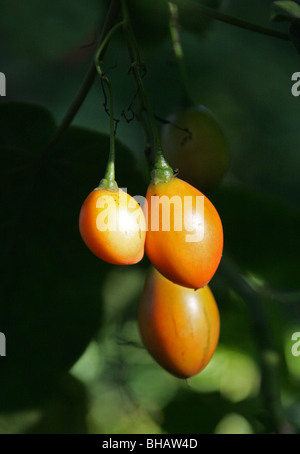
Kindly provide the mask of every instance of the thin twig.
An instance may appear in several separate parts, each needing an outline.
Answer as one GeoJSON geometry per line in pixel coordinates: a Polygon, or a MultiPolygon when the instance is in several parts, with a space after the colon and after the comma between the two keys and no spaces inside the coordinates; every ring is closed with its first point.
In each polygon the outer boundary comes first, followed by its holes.
{"type": "MultiPolygon", "coordinates": [[[[194,7],[195,11],[199,10],[199,14],[204,14],[216,20],[245,29],[250,31],[288,41],[290,41],[290,37],[289,34],[255,24],[236,17],[231,16],[216,10],[199,4],[192,0],[186,0],[187,5],[194,7]]],[[[173,1],[178,3],[178,0],[171,0],[173,1]]]]}

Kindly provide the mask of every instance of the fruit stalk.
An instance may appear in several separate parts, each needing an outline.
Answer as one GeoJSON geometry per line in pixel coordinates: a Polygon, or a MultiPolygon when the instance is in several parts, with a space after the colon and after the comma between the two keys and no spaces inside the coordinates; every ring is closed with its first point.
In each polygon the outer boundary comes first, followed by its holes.
{"type": "Polygon", "coordinates": [[[100,60],[100,55],[102,54],[103,50],[111,38],[111,36],[123,25],[122,21],[121,23],[115,25],[109,32],[101,44],[95,56],[94,60],[96,69],[101,79],[101,82],[104,93],[105,93],[104,83],[107,85],[109,94],[109,105],[110,127],[110,149],[108,161],[106,170],[104,178],[100,181],[99,188],[108,189],[113,191],[117,191],[118,187],[115,178],[115,127],[113,97],[112,85],[108,77],[104,75],[101,67],[100,60]]]}
{"type": "Polygon", "coordinates": [[[141,71],[144,67],[134,33],[131,24],[127,7],[126,0],[122,0],[122,6],[124,23],[124,27],[128,40],[128,46],[131,63],[131,70],[135,79],[140,99],[143,106],[147,112],[152,130],[154,147],[154,154],[153,158],[154,164],[152,174],[153,181],[159,181],[168,182],[173,176],[173,170],[167,162],[164,156],[161,144],[160,137],[157,127],[154,114],[142,80],[141,71]]]}

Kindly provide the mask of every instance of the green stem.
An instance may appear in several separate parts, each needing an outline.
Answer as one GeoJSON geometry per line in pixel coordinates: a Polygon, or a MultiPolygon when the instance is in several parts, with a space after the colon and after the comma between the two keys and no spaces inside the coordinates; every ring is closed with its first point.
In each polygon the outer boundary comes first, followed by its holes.
{"type": "MultiPolygon", "coordinates": [[[[265,27],[246,21],[245,20],[228,15],[209,7],[201,5],[193,0],[186,0],[187,5],[191,6],[201,14],[204,14],[216,20],[236,26],[240,28],[255,32],[264,35],[269,36],[288,41],[290,41],[290,37],[289,34],[265,27]]],[[[178,3],[178,0],[172,0],[176,3],[178,3]]]]}
{"type": "Polygon", "coordinates": [[[173,170],[167,162],[164,156],[154,114],[142,81],[141,70],[144,66],[140,56],[139,50],[134,33],[132,29],[127,7],[126,0],[122,0],[122,6],[124,23],[124,27],[128,40],[128,46],[131,63],[131,68],[137,85],[141,103],[147,112],[149,119],[153,135],[154,149],[154,166],[152,172],[152,181],[155,183],[169,181],[173,176],[173,170]]]}
{"type": "Polygon", "coordinates": [[[114,33],[120,28],[124,25],[124,22],[119,22],[111,28],[101,43],[96,53],[94,59],[94,63],[97,71],[101,77],[103,73],[100,65],[101,57],[103,54],[104,49],[106,48],[114,33]]]}
{"type": "Polygon", "coordinates": [[[172,43],[174,52],[178,66],[181,78],[181,82],[183,90],[183,94],[182,107],[184,108],[189,106],[194,105],[192,98],[189,91],[189,83],[187,74],[184,62],[184,55],[181,42],[179,30],[178,15],[178,8],[176,4],[169,2],[168,5],[169,5],[170,17],[169,26],[172,43]]]}
{"type": "Polygon", "coordinates": [[[104,177],[100,182],[98,188],[101,188],[116,192],[118,190],[118,186],[115,180],[115,138],[114,117],[113,96],[112,87],[110,82],[108,78],[102,75],[101,77],[103,82],[107,84],[109,95],[109,101],[110,123],[110,148],[108,161],[104,177]]]}
{"type": "Polygon", "coordinates": [[[106,36],[96,53],[94,61],[96,69],[101,79],[101,81],[107,85],[109,94],[109,102],[110,124],[110,149],[108,161],[104,178],[100,182],[98,188],[102,188],[113,191],[117,191],[118,187],[115,178],[115,139],[114,116],[114,110],[113,95],[112,86],[110,81],[108,77],[104,75],[101,66],[100,57],[105,47],[111,38],[114,33],[122,26],[123,26],[123,22],[120,22],[113,27],[106,36]]]}

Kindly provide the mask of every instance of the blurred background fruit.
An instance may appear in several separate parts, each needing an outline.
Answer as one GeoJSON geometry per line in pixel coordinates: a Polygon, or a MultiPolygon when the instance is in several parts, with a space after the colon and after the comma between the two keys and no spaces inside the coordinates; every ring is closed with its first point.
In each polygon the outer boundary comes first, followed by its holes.
{"type": "Polygon", "coordinates": [[[164,125],[162,131],[162,145],[167,159],[171,166],[179,170],[179,177],[187,181],[204,193],[217,187],[225,173],[228,167],[229,157],[229,152],[228,145],[223,132],[219,124],[211,112],[203,106],[197,106],[184,109],[167,117],[168,124],[164,125]]]}

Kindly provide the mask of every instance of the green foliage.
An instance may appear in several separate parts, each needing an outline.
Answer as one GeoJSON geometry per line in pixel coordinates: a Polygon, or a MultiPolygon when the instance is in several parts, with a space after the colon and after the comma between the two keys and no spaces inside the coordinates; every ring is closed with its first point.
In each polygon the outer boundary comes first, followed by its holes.
{"type": "Polygon", "coordinates": [[[299,233],[300,211],[296,208],[279,199],[239,187],[232,187],[216,191],[213,199],[221,217],[224,229],[225,245],[225,251],[232,256],[244,271],[253,275],[272,286],[289,290],[299,289],[298,268],[298,257],[300,253],[299,233]]]}
{"type": "Polygon", "coordinates": [[[164,408],[164,418],[163,427],[168,433],[177,434],[201,434],[214,433],[216,422],[220,422],[227,414],[232,413],[234,409],[241,415],[247,418],[256,433],[258,430],[258,425],[255,419],[255,414],[257,410],[257,403],[254,399],[238,405],[234,405],[223,399],[219,393],[214,393],[209,395],[202,393],[196,394],[188,389],[180,391],[172,402],[164,408]],[[201,417],[202,414],[205,414],[205,418],[201,417]]]}
{"type": "Polygon", "coordinates": [[[289,34],[291,39],[299,54],[300,50],[300,5],[293,1],[277,1],[272,4],[271,11],[271,21],[286,21],[290,22],[289,29],[289,34]]]}
{"type": "Polygon", "coordinates": [[[272,4],[271,11],[271,20],[276,21],[284,21],[288,20],[288,21],[293,19],[300,18],[300,8],[299,4],[294,1],[289,1],[283,0],[285,1],[276,1],[272,4]]]}
{"type": "MultiPolygon", "coordinates": [[[[9,354],[1,364],[0,410],[6,408],[18,408],[34,404],[42,397],[51,393],[51,387],[63,370],[67,370],[82,353],[92,337],[98,330],[102,314],[101,285],[108,269],[106,265],[91,254],[81,240],[78,230],[78,217],[80,208],[85,196],[96,186],[104,173],[109,147],[109,137],[78,128],[70,128],[60,143],[48,156],[44,163],[40,159],[45,147],[55,129],[54,120],[48,112],[37,106],[21,104],[3,104],[0,109],[1,163],[1,178],[3,190],[1,194],[1,216],[0,220],[2,244],[1,263],[2,288],[1,307],[1,328],[9,340],[9,354]]],[[[130,173],[131,190],[141,192],[141,181],[135,169],[135,163],[128,150],[118,144],[119,183],[125,186],[130,173]]]]}

